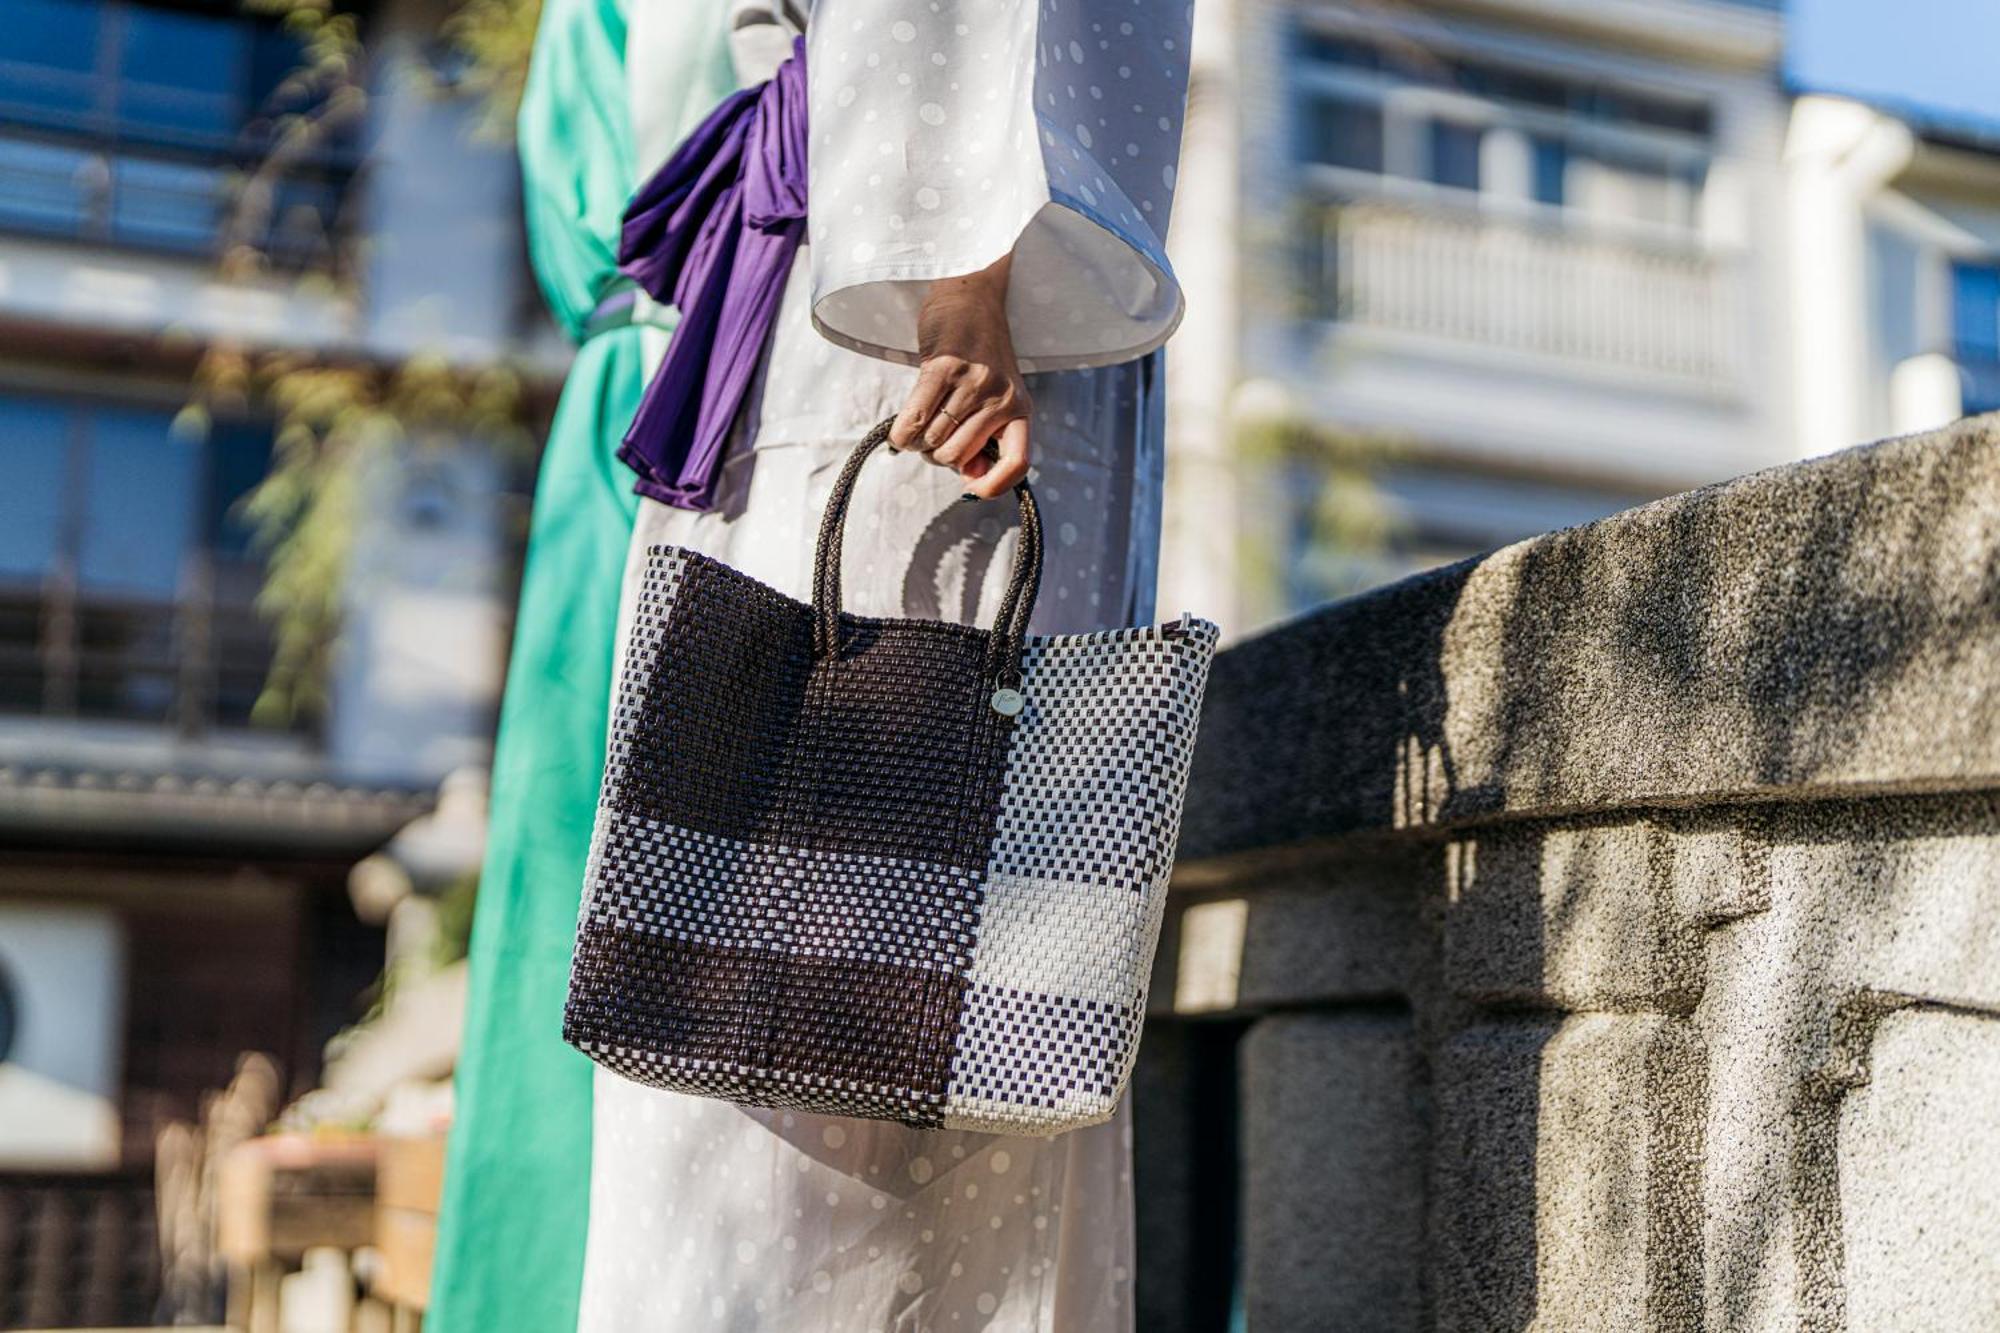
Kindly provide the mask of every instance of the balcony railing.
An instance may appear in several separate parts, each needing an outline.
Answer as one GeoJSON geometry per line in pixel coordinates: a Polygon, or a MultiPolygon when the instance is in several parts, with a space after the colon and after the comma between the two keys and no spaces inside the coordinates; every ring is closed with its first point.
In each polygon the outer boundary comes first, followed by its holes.
{"type": "Polygon", "coordinates": [[[0,713],[164,723],[185,737],[247,726],[271,662],[270,630],[251,605],[258,579],[254,568],[200,558],[175,600],[88,594],[61,570],[37,583],[0,582],[0,713]]]}
{"type": "Polygon", "coordinates": [[[255,152],[143,142],[102,132],[55,132],[11,120],[0,109],[0,231],[71,239],[147,251],[213,258],[231,243],[250,243],[281,269],[332,267],[343,239],[344,210],[358,172],[351,156],[328,152],[290,164],[265,185],[269,203],[239,212],[238,195],[261,164],[255,152]]]}
{"type": "Polygon", "coordinates": [[[1598,235],[1572,231],[1531,216],[1514,217],[1382,201],[1356,201],[1315,208],[1308,226],[1307,260],[1319,315],[1344,323],[1557,358],[1570,363],[1639,372],[1716,387],[1732,382],[1740,355],[1738,292],[1728,261],[1692,248],[1617,234],[1598,235]]]}

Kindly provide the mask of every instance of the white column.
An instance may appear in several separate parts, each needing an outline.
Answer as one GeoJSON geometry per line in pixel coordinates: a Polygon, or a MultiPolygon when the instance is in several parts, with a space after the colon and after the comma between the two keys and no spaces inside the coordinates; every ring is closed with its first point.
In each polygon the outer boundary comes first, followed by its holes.
{"type": "Polygon", "coordinates": [[[1861,104],[1837,98],[1808,96],[1795,104],[1785,154],[1787,181],[1787,251],[1792,268],[1792,342],[1795,360],[1795,446],[1798,457],[1815,456],[1864,441],[1869,434],[1867,414],[1868,332],[1873,315],[1868,301],[1865,204],[1910,162],[1915,143],[1908,127],[1861,104]]]}
{"type": "Polygon", "coordinates": [[[1915,355],[1897,364],[1891,373],[1890,390],[1891,428],[1894,434],[1902,435],[1935,429],[1950,424],[1964,415],[1963,386],[1959,365],[1948,355],[1934,352],[1915,355]]]}
{"type": "Polygon", "coordinates": [[[1163,619],[1186,609],[1219,622],[1225,634],[1241,632],[1239,475],[1231,444],[1228,402],[1239,372],[1238,121],[1235,0],[1204,0],[1195,7],[1189,98],[1169,251],[1187,297],[1189,314],[1167,351],[1167,481],[1163,513],[1158,608],[1163,619]]]}
{"type": "Polygon", "coordinates": [[[1480,148],[1481,194],[1517,202],[1525,202],[1534,198],[1533,149],[1529,136],[1514,128],[1494,128],[1484,133],[1480,148]]]}

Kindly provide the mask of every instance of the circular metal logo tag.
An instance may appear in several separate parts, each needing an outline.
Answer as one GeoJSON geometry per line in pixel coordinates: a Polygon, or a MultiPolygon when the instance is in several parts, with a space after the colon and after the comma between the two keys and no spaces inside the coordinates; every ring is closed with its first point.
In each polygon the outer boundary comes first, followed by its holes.
{"type": "Polygon", "coordinates": [[[1021,692],[1013,688],[1003,687],[994,692],[990,700],[992,708],[1001,715],[1011,717],[1018,715],[1024,707],[1025,699],[1021,692]]]}

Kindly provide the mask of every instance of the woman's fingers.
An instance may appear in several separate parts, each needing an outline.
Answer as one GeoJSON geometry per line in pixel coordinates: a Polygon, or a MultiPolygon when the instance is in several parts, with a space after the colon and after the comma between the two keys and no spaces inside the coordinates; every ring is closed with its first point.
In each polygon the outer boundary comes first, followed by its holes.
{"type": "Polygon", "coordinates": [[[939,357],[924,363],[915,384],[890,429],[888,442],[897,449],[917,448],[927,450],[930,446],[925,439],[925,432],[953,386],[954,372],[958,363],[952,358],[939,357]]]}
{"type": "Polygon", "coordinates": [[[968,481],[976,480],[984,475],[998,459],[998,447],[997,440],[989,440],[978,453],[966,459],[959,465],[958,470],[961,477],[968,481]]]}
{"type": "Polygon", "coordinates": [[[1010,416],[1026,414],[1027,394],[1018,381],[983,363],[961,363],[949,373],[949,389],[928,424],[923,428],[921,448],[929,454],[932,462],[955,467],[959,460],[995,436],[1010,416]]]}
{"type": "MultiPolygon", "coordinates": [[[[1012,427],[1017,433],[1021,455],[1025,459],[1031,400],[1017,374],[1008,374],[987,364],[950,356],[938,356],[926,361],[889,434],[892,445],[921,453],[931,462],[956,469],[969,481],[986,481],[995,463],[991,452],[982,454],[989,442],[1005,446],[1004,436],[1012,427]]],[[[1013,484],[1006,480],[993,494],[1013,484]]],[[[1005,461],[1004,446],[998,456],[1005,461]]],[[[1015,479],[1026,467],[1015,470],[1015,479]]]]}
{"type": "Polygon", "coordinates": [[[990,401],[972,408],[970,412],[931,453],[931,461],[963,471],[965,463],[980,452],[987,442],[996,438],[1010,420],[1027,415],[1009,397],[990,401]]]}
{"type": "Polygon", "coordinates": [[[946,462],[936,454],[976,416],[986,410],[996,395],[997,377],[986,367],[975,364],[961,364],[951,376],[950,388],[923,432],[926,448],[937,462],[946,462]]]}
{"type": "Polygon", "coordinates": [[[922,369],[889,435],[895,445],[922,450],[933,462],[958,468],[965,476],[979,475],[978,450],[1025,414],[1028,397],[1013,346],[1006,305],[1011,268],[1011,254],[980,271],[932,281],[917,316],[917,346],[922,369]]]}
{"type": "MultiPolygon", "coordinates": [[[[1029,420],[1025,417],[1015,417],[1007,422],[998,435],[999,459],[975,476],[968,487],[969,492],[990,500],[1010,489],[1027,475],[1029,464],[1029,420]]],[[[983,461],[980,455],[974,454],[971,462],[983,461]]],[[[960,469],[963,475],[974,476],[968,470],[960,469]]]]}

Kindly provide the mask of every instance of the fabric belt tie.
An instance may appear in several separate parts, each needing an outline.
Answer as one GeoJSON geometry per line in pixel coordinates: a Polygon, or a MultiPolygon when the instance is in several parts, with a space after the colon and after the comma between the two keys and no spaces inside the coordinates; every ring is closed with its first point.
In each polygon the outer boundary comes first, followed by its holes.
{"type": "Polygon", "coordinates": [[[619,459],[638,472],[638,492],[668,505],[700,511],[712,508],[721,455],[769,337],[794,258],[804,239],[806,213],[807,115],[804,41],[801,37],[771,80],[725,97],[635,195],[624,214],[618,269],[651,297],[680,310],[679,324],[618,451],[619,459]]]}
{"type": "Polygon", "coordinates": [[[576,340],[581,343],[606,333],[630,327],[655,327],[671,332],[677,322],[672,312],[642,300],[640,289],[628,279],[621,276],[613,280],[586,318],[576,340]]]}

